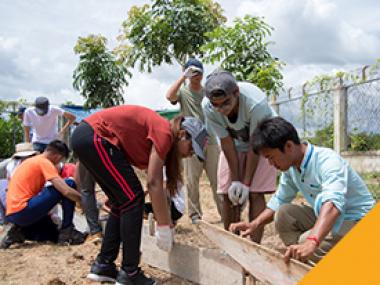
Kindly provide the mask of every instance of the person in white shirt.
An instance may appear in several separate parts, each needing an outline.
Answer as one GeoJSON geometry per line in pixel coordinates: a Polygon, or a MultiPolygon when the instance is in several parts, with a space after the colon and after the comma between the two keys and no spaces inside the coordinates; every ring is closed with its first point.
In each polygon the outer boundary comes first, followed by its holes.
{"type": "Polygon", "coordinates": [[[30,142],[30,132],[32,128],[33,134],[31,142],[33,143],[33,149],[38,151],[42,153],[50,142],[55,139],[62,139],[65,133],[71,124],[75,121],[76,117],[72,113],[64,111],[63,109],[54,106],[50,106],[49,100],[45,97],[38,97],[35,101],[35,107],[31,107],[26,109],[24,115],[23,121],[24,129],[24,137],[26,142],[30,142]],[[67,122],[58,133],[58,116],[62,116],[67,119],[67,122]]]}

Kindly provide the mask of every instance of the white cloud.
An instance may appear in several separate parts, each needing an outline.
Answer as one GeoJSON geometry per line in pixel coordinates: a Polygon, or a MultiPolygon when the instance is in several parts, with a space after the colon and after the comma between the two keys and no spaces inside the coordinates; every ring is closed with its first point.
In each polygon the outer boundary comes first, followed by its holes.
{"type": "MultiPolygon", "coordinates": [[[[0,82],[0,99],[12,100],[22,98],[33,101],[35,97],[43,95],[58,103],[67,101],[84,102],[72,86],[72,73],[78,62],[78,58],[73,51],[77,38],[92,33],[106,35],[111,49],[117,44],[115,39],[119,32],[122,21],[127,18],[127,13],[132,5],[142,5],[151,1],[140,1],[60,0],[56,1],[42,0],[29,1],[17,0],[2,0],[0,4],[0,82]]],[[[380,49],[379,2],[374,0],[362,0],[359,5],[356,1],[333,0],[282,0],[230,1],[219,1],[230,21],[236,16],[248,14],[265,17],[266,21],[275,28],[272,39],[277,43],[271,49],[272,53],[287,63],[284,73],[286,85],[298,84],[320,73],[331,73],[331,70],[349,68],[374,62],[380,49]]],[[[130,103],[146,105],[152,108],[174,108],[165,100],[165,94],[170,85],[177,79],[180,73],[180,68],[178,64],[156,67],[151,74],[135,72],[126,91],[125,100],[130,103]]],[[[206,74],[212,71],[213,66],[206,66],[206,74]]]]}
{"type": "Polygon", "coordinates": [[[14,37],[10,37],[8,38],[0,36],[0,50],[6,51],[10,51],[16,48],[19,43],[19,39],[14,37]]]}
{"type": "MultiPolygon", "coordinates": [[[[248,14],[265,17],[265,21],[275,28],[272,39],[276,42],[271,48],[272,53],[290,66],[284,70],[286,84],[300,84],[306,79],[306,75],[315,75],[321,72],[328,73],[332,68],[353,67],[373,63],[379,55],[380,45],[379,33],[375,33],[364,26],[359,26],[361,21],[353,21],[352,25],[348,16],[359,18],[363,15],[352,13],[356,8],[354,2],[322,0],[275,0],[269,1],[262,0],[258,1],[242,1],[237,11],[238,16],[248,14]]],[[[372,10],[373,6],[367,6],[366,11],[372,10]]],[[[372,4],[378,7],[378,4],[372,4]]]]}

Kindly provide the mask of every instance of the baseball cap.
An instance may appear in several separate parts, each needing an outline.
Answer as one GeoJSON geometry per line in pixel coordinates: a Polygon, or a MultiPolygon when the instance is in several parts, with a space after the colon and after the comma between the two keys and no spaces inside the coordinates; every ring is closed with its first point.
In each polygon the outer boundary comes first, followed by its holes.
{"type": "Polygon", "coordinates": [[[189,67],[191,66],[195,70],[201,73],[203,73],[204,69],[203,68],[203,64],[198,60],[194,58],[191,58],[185,63],[184,68],[185,70],[189,67]]]}
{"type": "Polygon", "coordinates": [[[35,151],[31,143],[20,143],[15,146],[15,152],[12,156],[12,158],[22,158],[34,155],[38,153],[38,151],[35,151]]]}
{"type": "Polygon", "coordinates": [[[204,149],[207,144],[207,140],[208,134],[203,123],[198,119],[193,117],[184,117],[184,119],[181,124],[181,128],[191,135],[192,143],[193,150],[200,160],[204,161],[205,157],[204,153],[204,149]]]}
{"type": "Polygon", "coordinates": [[[26,109],[26,107],[24,106],[20,106],[18,109],[17,114],[20,115],[24,113],[26,109]]]}
{"type": "Polygon", "coordinates": [[[46,114],[48,112],[49,106],[49,102],[48,98],[44,97],[37,97],[35,101],[35,109],[38,115],[42,116],[46,114]]]}
{"type": "Polygon", "coordinates": [[[235,78],[230,72],[223,70],[217,70],[207,76],[205,87],[206,96],[209,98],[226,96],[230,94],[238,88],[238,86],[235,78]]]}

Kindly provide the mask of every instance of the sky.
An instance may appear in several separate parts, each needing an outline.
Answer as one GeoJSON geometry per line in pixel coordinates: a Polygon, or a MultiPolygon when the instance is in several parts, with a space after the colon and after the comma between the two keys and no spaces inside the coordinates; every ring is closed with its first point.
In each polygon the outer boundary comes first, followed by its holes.
{"type": "MultiPolygon", "coordinates": [[[[20,0],[0,0],[0,100],[16,100],[23,99],[32,103],[37,96],[47,96],[53,104],[60,104],[69,101],[82,105],[83,100],[79,93],[72,88],[72,74],[79,61],[78,56],[74,54],[73,49],[78,37],[93,34],[101,34],[108,38],[108,47],[112,49],[117,46],[116,38],[120,31],[121,23],[127,19],[128,10],[134,5],[140,6],[151,1],[121,0],[36,0],[32,1],[20,0]]],[[[216,1],[222,6],[230,24],[235,17],[242,17],[247,14],[261,17],[275,29],[270,40],[275,42],[270,48],[272,55],[287,63],[283,72],[285,87],[297,86],[319,74],[330,74],[340,70],[352,70],[365,65],[374,63],[380,56],[380,1],[370,0],[334,0],[255,0],[249,1],[239,0],[229,1],[216,1]]],[[[174,108],[165,98],[165,93],[180,75],[181,67],[177,64],[156,67],[152,73],[141,73],[135,70],[124,95],[126,103],[143,105],[155,109],[174,108]]],[[[215,67],[205,65],[206,73],[215,67]]]]}

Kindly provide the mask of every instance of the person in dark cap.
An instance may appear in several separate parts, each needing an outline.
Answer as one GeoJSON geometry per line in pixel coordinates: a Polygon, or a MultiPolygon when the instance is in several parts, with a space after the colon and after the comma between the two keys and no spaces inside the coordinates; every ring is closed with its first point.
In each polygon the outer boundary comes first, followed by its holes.
{"type": "MultiPolygon", "coordinates": [[[[191,157],[185,160],[185,165],[186,185],[188,196],[188,213],[193,223],[202,218],[202,211],[199,196],[199,180],[204,169],[208,176],[219,215],[222,216],[221,209],[221,203],[217,194],[217,169],[219,153],[220,150],[215,137],[211,133],[205,152],[205,161],[200,161],[195,157],[191,157]]],[[[202,63],[198,60],[194,58],[190,58],[183,67],[183,72],[176,82],[171,86],[167,93],[166,98],[173,104],[179,103],[182,114],[197,118],[204,122],[204,118],[201,103],[205,95],[203,86],[201,84],[203,76],[204,70],[202,63]],[[187,79],[189,84],[184,84],[187,79]]]]}
{"type": "MultiPolygon", "coordinates": [[[[205,86],[206,98],[201,102],[206,119],[206,126],[209,131],[213,131],[220,139],[222,152],[219,159],[218,176],[218,193],[223,195],[224,228],[228,230],[230,223],[239,221],[242,208],[249,203],[249,220],[255,219],[265,208],[265,193],[274,193],[276,185],[276,169],[264,158],[255,154],[249,146],[250,136],[260,120],[276,116],[275,112],[268,104],[265,94],[251,83],[236,82],[235,77],[229,72],[222,70],[217,70],[208,76],[205,86]]],[[[260,242],[263,234],[263,226],[250,236],[254,242],[260,242]]]]}
{"type": "Polygon", "coordinates": [[[23,121],[24,127],[24,138],[26,142],[30,142],[30,133],[32,128],[33,135],[31,140],[34,149],[42,153],[50,142],[55,139],[62,139],[69,126],[75,121],[76,117],[72,113],[65,111],[59,107],[51,106],[47,97],[37,97],[35,101],[35,106],[26,109],[24,115],[23,121]],[[58,116],[62,116],[67,119],[67,123],[63,127],[58,134],[58,116]]]}
{"type": "Polygon", "coordinates": [[[20,106],[18,109],[17,114],[18,118],[22,121],[23,121],[23,119],[26,108],[25,106],[20,106]]]}
{"type": "MultiPolygon", "coordinates": [[[[24,119],[24,115],[27,108],[24,106],[19,106],[17,113],[17,117],[21,120],[22,123],[24,119]]],[[[31,130],[29,132],[29,141],[31,141],[33,136],[33,134],[31,130]]],[[[24,134],[25,136],[25,131],[24,134]]],[[[25,142],[25,139],[24,140],[25,142]]]]}

